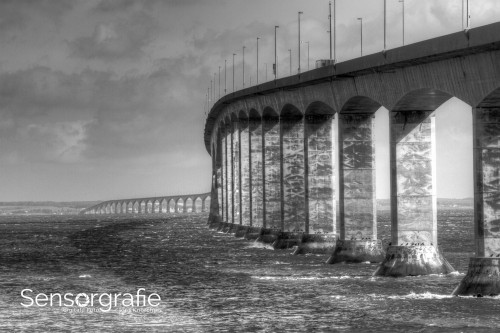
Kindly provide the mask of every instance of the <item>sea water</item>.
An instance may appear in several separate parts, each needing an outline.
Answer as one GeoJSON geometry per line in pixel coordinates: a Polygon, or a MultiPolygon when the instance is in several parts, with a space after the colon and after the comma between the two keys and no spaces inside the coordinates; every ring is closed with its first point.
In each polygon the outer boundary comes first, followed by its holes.
{"type": "MultiPolygon", "coordinates": [[[[268,246],[240,239],[206,228],[207,214],[173,214],[152,217],[60,216],[5,216],[0,218],[0,331],[49,332],[67,331],[94,332],[383,332],[482,332],[500,330],[500,297],[450,297],[466,271],[469,257],[473,256],[472,211],[447,211],[439,214],[439,235],[440,247],[457,272],[453,274],[398,278],[372,276],[377,264],[324,264],[329,255],[291,255],[292,250],[273,250],[268,246]],[[24,296],[59,294],[129,294],[136,295],[139,288],[144,298],[155,293],[162,300],[154,306],[146,304],[122,304],[118,295],[117,303],[105,308],[99,304],[62,306],[41,301],[39,306],[20,296],[23,290],[32,290],[24,296]]],[[[388,212],[379,215],[379,236],[387,245],[390,233],[388,212]]]]}

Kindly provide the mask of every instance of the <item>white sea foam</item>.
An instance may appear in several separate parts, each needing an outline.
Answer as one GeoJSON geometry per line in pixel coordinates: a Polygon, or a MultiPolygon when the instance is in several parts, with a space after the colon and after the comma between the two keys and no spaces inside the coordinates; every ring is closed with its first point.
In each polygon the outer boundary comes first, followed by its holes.
{"type": "Polygon", "coordinates": [[[274,249],[271,244],[268,244],[255,241],[256,242],[252,242],[245,246],[245,248],[254,248],[265,249],[274,250],[274,249]]]}
{"type": "Polygon", "coordinates": [[[288,281],[309,280],[331,280],[356,279],[360,278],[362,277],[354,276],[355,277],[349,276],[251,276],[252,278],[262,280],[283,280],[288,281]]]}
{"type": "Polygon", "coordinates": [[[421,293],[417,293],[411,292],[410,294],[406,295],[402,295],[388,296],[388,298],[393,299],[442,299],[451,298],[455,296],[448,294],[445,295],[441,294],[436,294],[428,292],[421,293]]]}

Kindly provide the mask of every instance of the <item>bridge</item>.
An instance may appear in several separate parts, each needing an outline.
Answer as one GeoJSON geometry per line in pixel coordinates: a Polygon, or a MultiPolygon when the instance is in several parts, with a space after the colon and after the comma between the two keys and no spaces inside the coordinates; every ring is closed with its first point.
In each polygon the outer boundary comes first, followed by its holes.
{"type": "Polygon", "coordinates": [[[370,261],[381,263],[374,275],[399,276],[451,273],[453,269],[438,248],[437,229],[435,110],[450,98],[457,97],[471,106],[473,114],[474,204],[474,233],[476,252],[470,263],[469,271],[455,291],[455,295],[500,294],[500,176],[500,22],[324,67],[241,90],[224,96],[213,105],[206,120],[204,138],[206,148],[212,159],[212,199],[209,221],[210,227],[272,244],[275,249],[297,246],[296,252],[316,251],[330,253],[329,263],[370,261]],[[374,113],[382,106],[389,110],[390,150],[391,244],[384,250],[377,238],[373,123],[374,113]],[[335,187],[335,179],[339,180],[338,191],[335,187]]]}
{"type": "Polygon", "coordinates": [[[155,197],[126,199],[105,201],[82,210],[79,214],[156,214],[179,213],[191,213],[206,212],[210,209],[211,193],[180,195],[155,197]]]}

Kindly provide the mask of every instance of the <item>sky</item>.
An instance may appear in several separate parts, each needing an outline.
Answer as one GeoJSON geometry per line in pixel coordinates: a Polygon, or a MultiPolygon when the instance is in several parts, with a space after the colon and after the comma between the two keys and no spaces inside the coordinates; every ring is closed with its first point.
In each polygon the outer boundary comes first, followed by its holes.
{"type": "MultiPolygon", "coordinates": [[[[297,12],[301,10],[301,69],[314,68],[315,60],[329,58],[328,1],[322,0],[58,0],[0,0],[0,201],[43,200],[63,201],[84,200],[102,200],[174,194],[206,192],[210,190],[211,160],[205,149],[203,138],[208,88],[216,73],[215,94],[218,99],[219,65],[221,69],[221,95],[232,90],[232,54],[235,53],[235,89],[242,89],[242,47],[245,46],[245,86],[254,85],[256,81],[256,38],[259,37],[259,81],[271,80],[271,68],[274,58],[274,25],[280,26],[277,33],[279,77],[289,75],[289,48],[292,52],[293,69],[297,68],[298,36],[297,12]]],[[[437,111],[438,177],[438,197],[472,197],[472,151],[470,106],[453,98],[437,111]]],[[[336,55],[339,62],[360,56],[360,21],[356,18],[363,17],[363,54],[379,52],[383,49],[383,0],[336,0],[336,55]]],[[[412,43],[462,30],[462,0],[405,0],[405,44],[412,43]]],[[[388,150],[387,109],[377,112],[377,197],[388,197],[388,150]]],[[[402,2],[387,0],[387,49],[402,45],[402,2]]],[[[495,22],[500,12],[500,2],[493,0],[470,1],[472,27],[495,22]]]]}

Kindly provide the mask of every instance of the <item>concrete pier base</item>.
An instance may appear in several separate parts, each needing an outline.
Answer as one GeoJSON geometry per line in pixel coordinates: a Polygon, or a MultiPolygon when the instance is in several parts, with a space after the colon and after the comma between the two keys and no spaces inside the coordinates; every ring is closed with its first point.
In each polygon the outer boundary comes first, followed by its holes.
{"type": "Polygon", "coordinates": [[[495,296],[500,294],[500,258],[470,258],[469,266],[467,274],[462,280],[458,287],[453,291],[453,295],[460,296],[495,296]]]}
{"type": "Polygon", "coordinates": [[[294,246],[298,246],[302,241],[303,233],[301,232],[281,232],[278,237],[272,244],[272,245],[275,250],[292,248],[294,246]]]}
{"type": "Polygon", "coordinates": [[[305,234],[302,238],[301,243],[297,247],[293,254],[295,255],[300,254],[310,253],[321,254],[326,254],[330,253],[335,249],[337,241],[337,236],[332,234],[328,235],[315,234],[311,235],[305,234]]]}
{"type": "Polygon", "coordinates": [[[284,249],[288,249],[296,247],[294,254],[316,253],[321,254],[325,254],[332,253],[336,245],[336,235],[309,235],[302,232],[284,232],[277,229],[270,229],[259,227],[247,226],[224,222],[211,222],[209,228],[228,234],[234,234],[235,237],[242,238],[251,241],[256,241],[272,245],[273,249],[277,250],[284,249]]]}
{"type": "Polygon", "coordinates": [[[239,225],[235,225],[234,227],[233,225],[234,232],[234,236],[238,238],[243,238],[247,232],[248,226],[239,225]]]}
{"type": "Polygon", "coordinates": [[[281,232],[277,229],[269,229],[263,228],[259,237],[256,241],[261,242],[267,244],[273,244],[280,236],[281,232]]]}
{"type": "Polygon", "coordinates": [[[262,232],[262,228],[260,227],[255,227],[249,226],[248,228],[247,226],[247,231],[244,237],[245,237],[246,240],[251,240],[253,241],[259,239],[260,236],[262,232]]]}
{"type": "Polygon", "coordinates": [[[224,229],[224,233],[229,234],[234,234],[236,231],[239,225],[238,225],[231,223],[227,223],[227,227],[228,228],[224,229]]]}
{"type": "Polygon", "coordinates": [[[379,263],[383,261],[385,256],[385,252],[382,246],[381,240],[338,240],[335,249],[326,263],[329,264],[334,264],[343,262],[352,263],[359,263],[364,262],[379,263]]]}
{"type": "Polygon", "coordinates": [[[231,229],[232,228],[232,224],[228,223],[224,223],[224,225],[220,231],[224,233],[228,233],[231,229]]]}
{"type": "Polygon", "coordinates": [[[374,274],[376,276],[390,276],[394,277],[413,276],[435,274],[447,274],[455,271],[443,256],[440,251],[431,245],[423,245],[421,246],[389,246],[384,260],[380,265],[374,274]]]}

